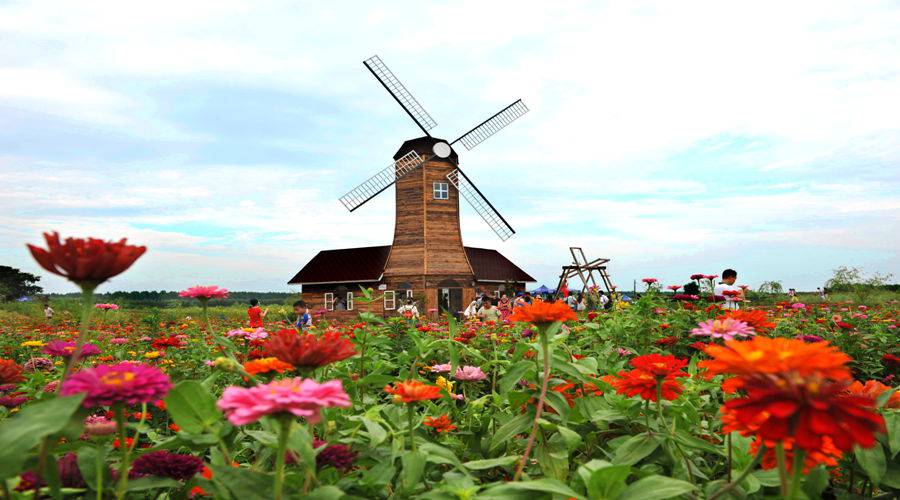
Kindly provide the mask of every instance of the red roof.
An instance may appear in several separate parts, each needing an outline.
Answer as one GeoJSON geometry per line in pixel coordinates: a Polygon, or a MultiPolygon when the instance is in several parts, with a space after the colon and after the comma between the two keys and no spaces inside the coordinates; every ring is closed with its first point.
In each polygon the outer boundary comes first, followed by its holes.
{"type": "MultiPolygon", "coordinates": [[[[390,251],[390,246],[370,247],[327,250],[321,251],[308,262],[288,283],[293,284],[308,284],[350,282],[375,282],[381,279],[390,251]]],[[[492,281],[535,282],[533,278],[497,251],[488,249],[465,247],[466,253],[473,270],[476,281],[492,281]]]]}

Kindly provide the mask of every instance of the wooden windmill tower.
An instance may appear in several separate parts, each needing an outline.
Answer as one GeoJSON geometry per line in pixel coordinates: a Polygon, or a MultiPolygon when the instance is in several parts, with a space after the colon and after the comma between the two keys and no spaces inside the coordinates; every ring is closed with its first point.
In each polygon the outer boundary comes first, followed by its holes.
{"type": "MultiPolygon", "coordinates": [[[[351,213],[396,183],[396,216],[393,244],[385,254],[382,271],[377,280],[381,288],[406,294],[424,293],[426,307],[458,311],[475,295],[475,291],[497,282],[525,283],[534,280],[496,251],[463,247],[460,228],[459,199],[463,197],[504,242],[516,232],[459,166],[459,158],[453,146],[460,144],[470,150],[527,112],[527,108],[521,100],[516,101],[451,142],[433,136],[428,132],[436,126],[436,122],[378,57],[374,55],[363,63],[425,135],[405,141],[394,156],[394,161],[340,198],[341,202],[351,213]]],[[[321,252],[289,283],[304,284],[304,296],[309,285],[353,282],[325,276],[316,266],[333,265],[341,257],[336,254],[325,255],[317,265],[321,252]]],[[[349,249],[357,251],[354,260],[362,258],[360,252],[375,255],[375,250],[349,249]]],[[[360,270],[347,277],[365,274],[360,270]]]]}

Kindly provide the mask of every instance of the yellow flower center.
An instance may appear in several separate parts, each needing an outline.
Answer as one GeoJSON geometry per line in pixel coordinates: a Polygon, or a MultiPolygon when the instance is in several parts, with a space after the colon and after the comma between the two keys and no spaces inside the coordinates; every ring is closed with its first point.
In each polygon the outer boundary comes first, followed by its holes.
{"type": "Polygon", "coordinates": [[[102,383],[108,385],[119,386],[127,382],[132,381],[135,377],[134,372],[111,372],[101,376],[100,379],[102,383]]]}
{"type": "Polygon", "coordinates": [[[764,357],[764,352],[760,350],[756,350],[748,353],[746,357],[749,361],[756,361],[764,357]]]}

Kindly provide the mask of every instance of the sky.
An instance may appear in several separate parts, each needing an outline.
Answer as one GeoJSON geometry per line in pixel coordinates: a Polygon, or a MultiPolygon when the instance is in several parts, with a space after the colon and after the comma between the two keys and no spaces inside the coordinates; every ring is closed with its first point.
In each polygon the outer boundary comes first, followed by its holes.
{"type": "Polygon", "coordinates": [[[461,206],[464,244],[497,249],[541,282],[554,287],[570,246],[581,246],[589,258],[608,257],[613,282],[626,289],[645,276],[680,285],[693,273],[718,274],[726,267],[738,269],[739,281],[755,287],[770,279],[806,291],[821,285],[839,265],[859,266],[869,272],[900,273],[900,3],[886,2],[494,2],[472,1],[321,2],[217,1],[85,2],[0,1],[0,263],[41,275],[46,291],[69,292],[74,286],[38,268],[24,248],[52,229],[66,236],[124,237],[149,249],[133,268],[97,290],[175,290],[198,284],[214,284],[237,290],[294,290],[285,283],[320,249],[390,244],[393,232],[394,196],[389,190],[351,215],[337,202],[340,196],[388,164],[401,143],[422,134],[360,62],[377,53],[438,123],[431,135],[451,139],[521,97],[531,111],[471,151],[459,150],[461,166],[518,232],[502,243],[468,205],[461,206]]]}

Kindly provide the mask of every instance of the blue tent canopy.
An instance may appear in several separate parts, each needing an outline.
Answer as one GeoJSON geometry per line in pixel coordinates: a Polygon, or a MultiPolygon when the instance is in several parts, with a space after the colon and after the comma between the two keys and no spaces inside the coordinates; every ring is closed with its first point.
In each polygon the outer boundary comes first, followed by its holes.
{"type": "Polygon", "coordinates": [[[544,285],[542,285],[536,289],[531,291],[532,294],[550,294],[555,293],[555,290],[549,288],[544,285]]]}

